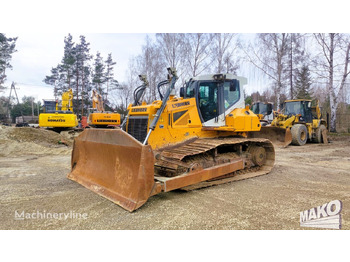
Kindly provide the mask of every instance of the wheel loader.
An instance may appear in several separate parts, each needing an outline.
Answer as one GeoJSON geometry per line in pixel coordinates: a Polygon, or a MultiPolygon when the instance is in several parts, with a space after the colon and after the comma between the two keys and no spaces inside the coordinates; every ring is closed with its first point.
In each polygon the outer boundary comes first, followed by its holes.
{"type": "Polygon", "coordinates": [[[130,104],[128,108],[128,115],[125,126],[125,130],[88,129],[81,133],[75,140],[72,153],[71,168],[68,178],[77,182],[96,193],[110,200],[131,212],[141,207],[152,196],[160,193],[178,189],[190,190],[248,178],[266,174],[270,172],[274,165],[275,157],[274,146],[268,139],[258,138],[248,138],[248,134],[252,132],[259,132],[261,127],[258,117],[244,104],[243,85],[247,82],[245,78],[226,74],[203,75],[190,79],[184,88],[180,88],[180,97],[175,96],[175,83],[178,78],[175,69],[168,68],[168,78],[157,85],[161,99],[148,104],[144,102],[140,105],[130,104]],[[168,85],[163,95],[160,90],[160,86],[168,85]]]}
{"type": "Polygon", "coordinates": [[[319,105],[319,101],[317,101],[315,106],[312,106],[312,100],[302,99],[298,99],[294,100],[286,100],[283,105],[283,109],[281,113],[272,121],[271,126],[286,129],[290,129],[292,137],[292,144],[300,146],[304,145],[307,141],[312,142],[320,143],[327,142],[327,125],[326,120],[322,119],[321,112],[319,105]]]}

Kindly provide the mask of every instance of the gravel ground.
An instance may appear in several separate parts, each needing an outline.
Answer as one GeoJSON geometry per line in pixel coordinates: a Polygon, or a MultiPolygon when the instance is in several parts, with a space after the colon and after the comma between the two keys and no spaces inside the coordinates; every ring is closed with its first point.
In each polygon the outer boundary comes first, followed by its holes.
{"type": "MultiPolygon", "coordinates": [[[[276,148],[276,161],[274,169],[270,174],[250,179],[187,192],[179,191],[164,193],[151,197],[145,205],[132,214],[111,202],[86,189],[80,185],[67,179],[66,176],[70,169],[70,157],[71,147],[60,145],[51,146],[49,151],[37,151],[23,150],[17,154],[0,152],[0,192],[1,196],[0,211],[0,229],[302,229],[299,224],[299,212],[316,207],[337,199],[343,201],[342,220],[342,229],[350,229],[350,137],[343,136],[326,145],[320,144],[308,144],[302,147],[290,146],[286,148],[276,148]],[[65,219],[32,219],[16,220],[14,214],[23,212],[28,213],[64,213],[69,217],[65,219]]],[[[7,148],[4,142],[16,143],[0,133],[3,151],[7,148]]]]}

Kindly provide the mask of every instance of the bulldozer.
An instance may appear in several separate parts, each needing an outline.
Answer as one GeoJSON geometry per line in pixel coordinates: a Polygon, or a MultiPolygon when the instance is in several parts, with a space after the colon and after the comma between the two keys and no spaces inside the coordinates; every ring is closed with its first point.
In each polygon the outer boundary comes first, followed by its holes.
{"type": "Polygon", "coordinates": [[[272,122],[271,125],[273,127],[285,129],[290,129],[292,137],[292,144],[300,146],[305,145],[307,141],[311,142],[322,143],[327,143],[327,125],[326,121],[322,118],[321,111],[319,105],[319,101],[316,101],[315,106],[312,106],[312,100],[304,99],[297,99],[293,100],[287,100],[283,103],[283,107],[282,112],[277,115],[272,122]]]}
{"type": "Polygon", "coordinates": [[[62,93],[62,101],[52,100],[43,100],[44,102],[43,108],[44,112],[39,115],[39,126],[42,127],[51,128],[56,131],[60,131],[78,126],[78,120],[76,115],[73,111],[73,93],[72,89],[67,90],[69,91],[62,93]]]}
{"type": "Polygon", "coordinates": [[[247,84],[247,79],[229,74],[216,74],[199,76],[191,78],[184,87],[180,88],[180,97],[175,97],[175,84],[178,78],[175,68],[168,68],[168,78],[157,85],[160,99],[148,104],[144,102],[140,105],[129,104],[125,129],[87,129],[75,138],[71,161],[71,170],[67,177],[131,212],[143,206],[150,197],[157,194],[178,189],[191,190],[254,177],[269,173],[274,166],[275,156],[274,145],[266,138],[248,138],[250,132],[259,132],[261,128],[259,118],[244,104],[243,85],[247,84]],[[159,89],[167,85],[164,95],[159,89]]]}
{"type": "Polygon", "coordinates": [[[92,97],[93,107],[88,110],[89,113],[88,118],[88,125],[92,127],[98,128],[115,127],[120,125],[120,114],[112,112],[106,111],[105,111],[104,107],[104,103],[101,95],[95,90],[93,90],[92,93],[92,97]]]}

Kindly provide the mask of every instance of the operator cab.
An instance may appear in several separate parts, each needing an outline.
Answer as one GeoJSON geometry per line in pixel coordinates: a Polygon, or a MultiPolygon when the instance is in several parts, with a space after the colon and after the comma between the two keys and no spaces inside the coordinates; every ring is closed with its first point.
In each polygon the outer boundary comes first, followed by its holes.
{"type": "Polygon", "coordinates": [[[57,101],[55,100],[43,100],[44,103],[43,108],[43,112],[46,113],[55,113],[57,111],[56,108],[57,101]]]}
{"type": "Polygon", "coordinates": [[[195,98],[201,120],[204,126],[221,126],[225,125],[224,117],[228,114],[235,108],[242,107],[241,103],[243,102],[243,108],[244,104],[243,94],[241,94],[240,81],[233,76],[220,74],[218,75],[214,75],[198,78],[192,78],[187,84],[187,86],[180,91],[180,95],[185,98],[195,98]]]}
{"type": "Polygon", "coordinates": [[[283,112],[284,110],[284,115],[290,116],[295,115],[300,115],[299,121],[307,123],[311,123],[313,118],[312,114],[311,101],[312,100],[289,100],[291,101],[286,101],[285,100],[283,112]]]}

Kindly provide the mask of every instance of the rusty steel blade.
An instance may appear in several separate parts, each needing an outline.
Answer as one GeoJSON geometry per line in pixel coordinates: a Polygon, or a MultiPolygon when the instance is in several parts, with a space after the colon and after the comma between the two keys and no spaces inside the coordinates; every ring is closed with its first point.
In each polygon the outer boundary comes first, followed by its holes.
{"type": "Polygon", "coordinates": [[[72,171],[68,174],[68,178],[79,183],[94,192],[114,202],[130,212],[138,208],[144,204],[150,196],[154,183],[154,158],[152,148],[148,145],[144,145],[122,130],[114,129],[109,130],[105,129],[87,129],[75,139],[73,149],[71,163],[72,171]]]}
{"type": "Polygon", "coordinates": [[[276,145],[286,147],[292,142],[292,137],[290,129],[288,127],[287,129],[278,127],[270,126],[263,126],[259,132],[250,132],[249,135],[250,138],[264,138],[268,139],[273,143],[276,145]]]}

